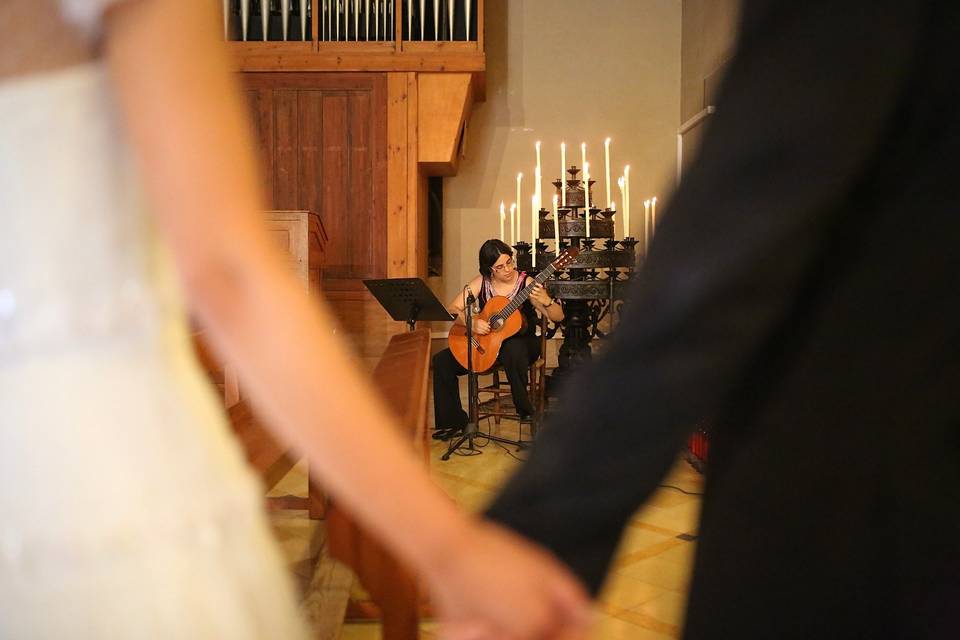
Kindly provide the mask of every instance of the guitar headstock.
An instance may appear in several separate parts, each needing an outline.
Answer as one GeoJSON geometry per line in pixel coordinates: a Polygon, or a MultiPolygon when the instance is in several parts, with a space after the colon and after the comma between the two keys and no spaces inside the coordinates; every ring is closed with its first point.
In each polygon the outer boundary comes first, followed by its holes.
{"type": "Polygon", "coordinates": [[[552,263],[552,266],[558,271],[567,267],[570,263],[574,262],[579,254],[579,249],[576,247],[569,247],[562,252],[552,263]]]}

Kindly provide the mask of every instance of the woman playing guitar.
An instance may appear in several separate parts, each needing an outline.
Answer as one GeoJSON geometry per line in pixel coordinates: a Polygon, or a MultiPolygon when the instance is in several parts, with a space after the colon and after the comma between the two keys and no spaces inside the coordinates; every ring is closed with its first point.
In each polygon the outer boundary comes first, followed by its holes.
{"type": "MultiPolygon", "coordinates": [[[[534,308],[554,322],[560,322],[564,317],[561,305],[553,300],[542,285],[537,285],[518,311],[524,316],[525,326],[518,333],[502,342],[498,360],[503,367],[510,386],[514,404],[522,419],[529,417],[533,411],[526,389],[528,366],[540,356],[540,343],[536,336],[537,317],[534,308]]],[[[494,296],[513,297],[532,281],[524,272],[518,272],[515,266],[512,247],[497,239],[491,239],[484,242],[479,251],[479,273],[447,306],[448,311],[457,317],[454,323],[464,325],[465,301],[471,291],[477,299],[477,308],[482,309],[488,300],[494,296]]],[[[454,435],[466,425],[468,417],[461,404],[458,377],[468,373],[447,348],[433,357],[433,380],[436,431],[433,438],[446,439],[454,435]]],[[[490,324],[484,319],[473,316],[473,333],[486,336],[491,330],[490,324]]]]}

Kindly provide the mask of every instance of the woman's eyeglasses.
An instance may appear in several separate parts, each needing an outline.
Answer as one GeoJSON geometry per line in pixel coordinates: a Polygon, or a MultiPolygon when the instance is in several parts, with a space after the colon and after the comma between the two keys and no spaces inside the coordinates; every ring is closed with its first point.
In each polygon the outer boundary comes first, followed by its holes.
{"type": "Polygon", "coordinates": [[[514,267],[514,259],[509,257],[507,261],[500,265],[493,266],[492,270],[497,273],[502,273],[506,269],[514,267]]]}

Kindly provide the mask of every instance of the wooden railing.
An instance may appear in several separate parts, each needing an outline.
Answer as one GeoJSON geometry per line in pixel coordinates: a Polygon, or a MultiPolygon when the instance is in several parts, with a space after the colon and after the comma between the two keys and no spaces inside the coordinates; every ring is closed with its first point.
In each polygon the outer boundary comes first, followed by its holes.
{"type": "Polygon", "coordinates": [[[485,70],[483,35],[484,0],[222,0],[224,36],[233,50],[241,71],[427,71],[480,72],[485,70]]]}

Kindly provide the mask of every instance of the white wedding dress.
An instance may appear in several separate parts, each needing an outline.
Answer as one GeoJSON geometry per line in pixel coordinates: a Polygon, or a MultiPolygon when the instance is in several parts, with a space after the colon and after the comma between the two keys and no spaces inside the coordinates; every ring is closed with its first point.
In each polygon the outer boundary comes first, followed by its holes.
{"type": "Polygon", "coordinates": [[[291,585],[263,513],[262,491],[231,435],[218,401],[195,361],[170,262],[143,204],[103,67],[95,61],[60,70],[0,80],[0,502],[0,639],[55,638],[283,639],[304,637],[291,585]]]}

